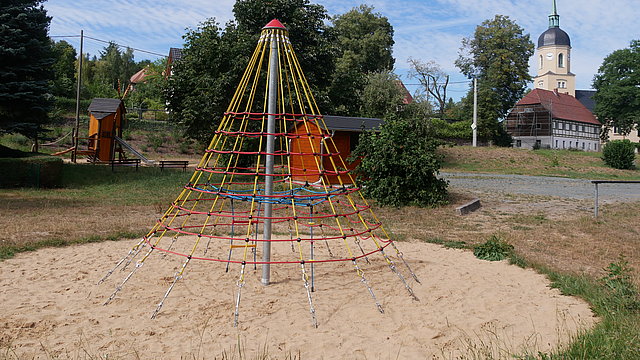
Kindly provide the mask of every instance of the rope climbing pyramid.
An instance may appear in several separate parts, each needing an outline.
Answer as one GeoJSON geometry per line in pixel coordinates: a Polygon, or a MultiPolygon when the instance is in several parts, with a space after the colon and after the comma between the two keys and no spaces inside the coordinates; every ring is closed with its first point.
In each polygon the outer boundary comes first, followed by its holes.
{"type": "Polygon", "coordinates": [[[289,39],[287,29],[276,19],[264,27],[248,66],[210,144],[184,189],[151,229],[98,283],[103,282],[118,269],[130,270],[104,304],[111,302],[152,254],[158,252],[182,258],[181,264],[152,316],[156,317],[174,287],[194,260],[217,263],[227,271],[238,271],[235,295],[234,326],[238,324],[242,291],[248,271],[262,269],[262,284],[269,285],[271,265],[299,267],[303,286],[306,292],[313,325],[317,326],[312,294],[315,290],[315,266],[320,263],[349,262],[379,310],[383,312],[363,268],[372,256],[380,256],[413,298],[417,299],[407,279],[397,267],[396,262],[402,263],[413,279],[419,281],[365,199],[341,156],[319,111],[289,39]]]}

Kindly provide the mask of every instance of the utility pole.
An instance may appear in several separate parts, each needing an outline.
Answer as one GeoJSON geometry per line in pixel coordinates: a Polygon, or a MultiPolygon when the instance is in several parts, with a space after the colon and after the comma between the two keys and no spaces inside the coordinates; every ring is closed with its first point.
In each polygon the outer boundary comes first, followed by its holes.
{"type": "Polygon", "coordinates": [[[72,152],[72,162],[76,163],[77,157],[77,153],[79,146],[78,136],[79,134],[79,126],[80,118],[79,120],[80,106],[80,98],[82,79],[83,48],[83,30],[81,30],[80,37],[80,49],[78,65],[77,87],[76,102],[76,107],[75,120],[76,118],[75,127],[73,133],[73,146],[74,150],[72,152]]]}
{"type": "Polygon", "coordinates": [[[473,80],[474,88],[474,95],[473,116],[473,122],[471,126],[471,127],[473,131],[473,147],[477,147],[477,112],[478,108],[477,103],[477,79],[475,76],[473,80]]]}
{"type": "Polygon", "coordinates": [[[272,204],[270,200],[273,193],[274,151],[275,147],[275,115],[277,111],[278,77],[279,67],[278,60],[278,42],[279,36],[272,30],[270,47],[270,51],[268,89],[267,142],[266,140],[265,181],[264,220],[263,235],[263,254],[262,277],[262,285],[269,285],[270,281],[270,258],[271,246],[272,224],[272,204]]]}

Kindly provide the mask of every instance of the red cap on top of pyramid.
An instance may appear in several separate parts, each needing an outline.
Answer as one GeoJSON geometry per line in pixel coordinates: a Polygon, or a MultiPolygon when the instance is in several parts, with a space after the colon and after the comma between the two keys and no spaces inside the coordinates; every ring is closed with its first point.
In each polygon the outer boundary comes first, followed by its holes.
{"type": "Polygon", "coordinates": [[[286,31],[286,28],[279,20],[275,19],[273,19],[267,24],[263,27],[263,29],[278,28],[285,29],[286,31]]]}

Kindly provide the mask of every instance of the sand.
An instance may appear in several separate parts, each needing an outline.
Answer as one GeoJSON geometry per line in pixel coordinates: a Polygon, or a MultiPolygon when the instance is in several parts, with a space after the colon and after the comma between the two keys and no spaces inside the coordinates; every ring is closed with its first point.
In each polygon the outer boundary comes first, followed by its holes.
{"type": "Polygon", "coordinates": [[[431,244],[402,242],[398,244],[421,282],[414,282],[404,266],[397,264],[420,301],[413,300],[400,280],[379,256],[374,256],[371,265],[361,262],[367,279],[385,312],[381,314],[351,263],[325,263],[316,265],[315,290],[312,294],[318,325],[314,329],[299,265],[273,266],[272,284],[266,287],[260,284],[260,271],[249,267],[242,293],[238,327],[232,327],[239,266],[234,266],[225,274],[224,264],[192,260],[182,280],[178,282],[156,319],[149,319],[184,259],[154,253],[107,306],[101,305],[129,272],[117,270],[104,284],[95,285],[112,266],[126,254],[135,241],[127,240],[48,249],[22,254],[0,263],[0,353],[21,358],[81,358],[140,359],[221,358],[223,353],[238,359],[238,346],[250,360],[266,353],[270,358],[333,359],[400,359],[453,358],[491,353],[498,358],[512,353],[549,351],[566,342],[578,331],[592,326],[596,320],[586,303],[549,287],[549,282],[543,275],[502,262],[489,262],[476,259],[469,251],[447,249],[431,244]]]}

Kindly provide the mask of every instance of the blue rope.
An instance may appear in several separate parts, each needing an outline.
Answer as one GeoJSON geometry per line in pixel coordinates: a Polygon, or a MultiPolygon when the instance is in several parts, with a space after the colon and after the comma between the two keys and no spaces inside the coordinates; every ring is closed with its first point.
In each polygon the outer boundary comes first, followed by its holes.
{"type": "Polygon", "coordinates": [[[304,187],[300,187],[289,190],[272,192],[274,196],[268,197],[259,194],[264,194],[264,189],[258,189],[258,194],[253,195],[253,190],[233,190],[221,187],[210,185],[211,189],[197,187],[193,188],[206,193],[214,193],[221,197],[234,200],[245,201],[250,201],[254,199],[259,203],[284,204],[291,204],[292,200],[295,206],[312,206],[320,204],[336,196],[345,189],[339,188],[328,192],[320,191],[316,191],[304,187]],[[294,197],[302,193],[303,197],[294,197]],[[310,196],[305,196],[303,193],[308,193],[310,196]]]}

